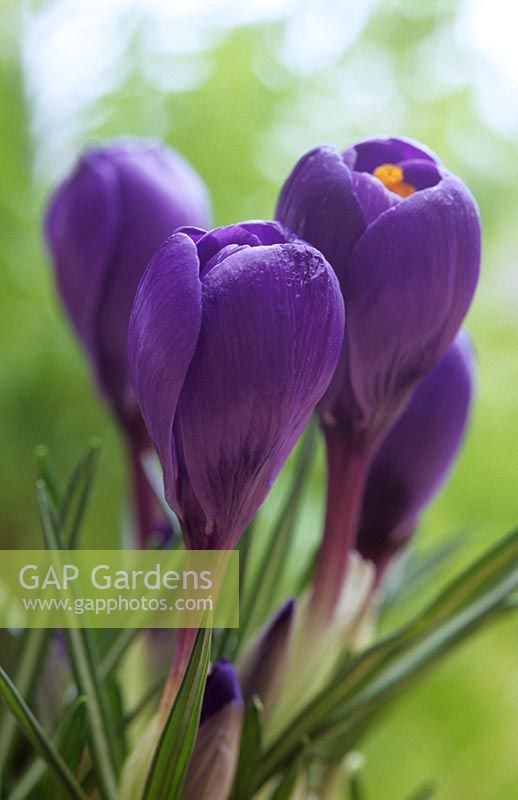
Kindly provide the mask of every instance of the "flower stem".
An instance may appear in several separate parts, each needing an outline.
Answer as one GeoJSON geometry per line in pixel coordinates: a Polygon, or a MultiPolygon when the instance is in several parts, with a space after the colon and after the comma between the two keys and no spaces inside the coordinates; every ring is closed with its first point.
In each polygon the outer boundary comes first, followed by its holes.
{"type": "Polygon", "coordinates": [[[371,451],[367,449],[354,449],[335,429],[325,430],[327,458],[327,493],[326,514],[323,538],[317,558],[310,604],[310,615],[319,622],[327,622],[333,617],[339,603],[345,579],[350,552],[354,547],[357,535],[366,479],[371,460],[371,451]]]}
{"type": "Polygon", "coordinates": [[[132,483],[132,492],[136,532],[137,530],[137,546],[143,550],[146,546],[149,538],[156,529],[157,520],[156,513],[156,499],[143,468],[141,460],[143,452],[151,446],[145,430],[141,424],[132,431],[127,440],[132,483]]]}
{"type": "Polygon", "coordinates": [[[169,715],[170,710],[174,702],[182,682],[192,651],[198,630],[195,628],[182,628],[178,630],[174,648],[173,657],[169,674],[161,698],[158,717],[160,728],[164,725],[169,715]]]}

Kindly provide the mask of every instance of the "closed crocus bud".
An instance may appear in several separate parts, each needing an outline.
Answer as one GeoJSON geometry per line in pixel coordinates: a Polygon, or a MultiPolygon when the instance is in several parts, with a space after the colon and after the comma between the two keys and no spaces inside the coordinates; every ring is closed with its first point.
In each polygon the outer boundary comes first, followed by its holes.
{"type": "Polygon", "coordinates": [[[238,758],[243,715],[243,700],[238,678],[232,665],[224,660],[213,665],[207,680],[201,713],[200,724],[181,795],[182,800],[227,800],[231,790],[238,758]]]}
{"type": "Polygon", "coordinates": [[[419,380],[436,364],[452,342],[469,307],[477,283],[480,258],[480,222],[475,201],[462,181],[447,171],[431,151],[411,140],[389,138],[365,140],[342,152],[328,146],[318,147],[302,157],[283,187],[277,209],[277,218],[321,251],[336,271],[345,298],[347,323],[344,345],[336,374],[319,408],[326,439],[328,466],[328,498],[324,542],[317,564],[314,598],[327,615],[336,607],[349,552],[356,536],[362,496],[369,465],[381,441],[403,409],[419,380]]]}
{"type": "Polygon", "coordinates": [[[260,698],[266,717],[275,701],[281,688],[292,637],[295,619],[296,603],[295,599],[288,599],[266,622],[257,635],[246,648],[239,666],[239,675],[244,697],[246,702],[256,696],[260,698]]]}
{"type": "Polygon", "coordinates": [[[175,233],[155,255],[138,288],[129,326],[128,343],[132,381],[147,427],[162,461],[166,498],[179,517],[188,547],[196,549],[231,549],[263,501],[271,485],[333,375],[342,344],[344,323],[343,301],[335,274],[321,254],[305,243],[295,240],[278,223],[252,222],[220,228],[207,233],[191,229],[175,233]]]}
{"type": "MultiPolygon", "coordinates": [[[[90,360],[98,387],[125,432],[137,462],[139,453],[148,442],[128,375],[127,350],[127,332],[129,316],[138,283],[153,254],[176,228],[187,224],[207,225],[210,219],[208,196],[203,182],[183,158],[163,145],[149,141],[126,141],[86,151],[71,174],[56,191],[49,204],[45,222],[46,237],[54,265],[59,293],[80,341],[90,360]]],[[[146,499],[141,480],[136,489],[141,508],[146,499]]]]}
{"type": "Polygon", "coordinates": [[[83,155],[72,173],[58,189],[51,200],[46,217],[46,235],[55,267],[56,279],[62,300],[83,346],[90,357],[99,386],[123,425],[132,422],[137,411],[137,405],[129,383],[127,361],[127,331],[129,316],[138,283],[153,254],[177,227],[185,225],[206,225],[210,218],[207,192],[200,178],[183,158],[164,146],[153,142],[128,141],[90,150],[83,155]]]}
{"type": "Polygon", "coordinates": [[[473,388],[474,363],[469,337],[461,331],[437,365],[419,384],[409,404],[387,436],[375,458],[367,481],[356,547],[363,557],[373,561],[380,576],[390,559],[408,540],[413,533],[423,510],[444,483],[461,445],[468,420],[473,388]]]}

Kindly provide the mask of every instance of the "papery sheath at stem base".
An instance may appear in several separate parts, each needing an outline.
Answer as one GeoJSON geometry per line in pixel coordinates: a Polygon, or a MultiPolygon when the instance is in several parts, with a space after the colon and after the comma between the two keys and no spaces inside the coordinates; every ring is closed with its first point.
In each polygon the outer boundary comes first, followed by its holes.
{"type": "Polygon", "coordinates": [[[327,486],[326,513],[323,538],[316,562],[310,605],[310,615],[316,622],[329,621],[333,616],[339,603],[346,573],[349,555],[355,544],[366,480],[373,455],[374,447],[362,448],[352,446],[347,439],[334,428],[326,427],[324,431],[326,443],[327,467],[327,486]]]}

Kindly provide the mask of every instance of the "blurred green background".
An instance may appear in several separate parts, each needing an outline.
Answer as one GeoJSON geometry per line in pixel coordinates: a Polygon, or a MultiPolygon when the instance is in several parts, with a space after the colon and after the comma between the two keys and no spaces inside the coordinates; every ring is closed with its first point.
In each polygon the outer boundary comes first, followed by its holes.
{"type": "MultiPolygon", "coordinates": [[[[245,0],[189,0],[37,0],[25,3],[2,1],[0,14],[0,458],[1,546],[32,546],[40,540],[33,491],[33,451],[38,442],[48,443],[60,468],[67,471],[94,434],[103,439],[103,455],[89,518],[89,541],[109,545],[120,525],[125,489],[123,453],[116,430],[91,389],[89,373],[57,302],[41,236],[41,219],[47,194],[86,144],[127,133],[162,138],[182,152],[202,174],[212,194],[216,224],[272,214],[278,189],[295,161],[309,147],[322,142],[347,143],[376,133],[409,135],[427,143],[468,183],[480,204],[484,230],[483,272],[478,295],[467,323],[478,351],[478,392],[468,440],[452,479],[424,520],[416,546],[425,550],[463,529],[468,533],[452,564],[455,570],[517,522],[518,446],[518,53],[512,5],[504,0],[429,1],[245,0]]],[[[409,694],[367,744],[365,775],[368,800],[399,800],[428,778],[437,780],[439,800],[511,800],[518,797],[518,626],[510,619],[463,648],[409,694]]],[[[322,477],[318,469],[311,484],[299,547],[307,551],[319,533],[322,477]]],[[[440,574],[428,591],[440,586],[446,575],[440,574]]]]}

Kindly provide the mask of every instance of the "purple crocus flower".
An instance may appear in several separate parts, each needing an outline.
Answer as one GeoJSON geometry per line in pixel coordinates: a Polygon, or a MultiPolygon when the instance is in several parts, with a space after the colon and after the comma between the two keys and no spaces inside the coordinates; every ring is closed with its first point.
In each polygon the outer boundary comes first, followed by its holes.
{"type": "Polygon", "coordinates": [[[410,139],[380,138],[363,141],[342,152],[328,146],[318,147],[303,156],[284,185],[277,208],[277,218],[324,253],[339,278],[346,305],[347,327],[342,354],[333,380],[319,408],[326,439],[328,466],[328,499],[324,541],[317,565],[313,599],[327,616],[335,609],[347,563],[347,555],[355,539],[364,485],[370,463],[379,444],[402,411],[417,383],[439,360],[452,342],[470,305],[479,275],[480,249],[480,224],[475,201],[461,180],[447,171],[432,152],[410,139]]]}
{"type": "Polygon", "coordinates": [[[175,233],[155,255],[138,288],[129,326],[130,373],[144,418],[163,465],[166,498],[180,519],[188,546],[195,549],[232,547],[263,501],[275,477],[301,433],[315,405],[323,395],[334,372],[343,339],[344,316],[343,303],[336,277],[322,255],[272,222],[251,222],[220,228],[210,232],[190,229],[175,233]]]}
{"type": "Polygon", "coordinates": [[[46,237],[54,265],[57,284],[62,300],[83,348],[88,355],[100,391],[111,408],[128,439],[135,478],[136,509],[142,540],[154,525],[153,500],[140,467],[140,454],[149,442],[128,377],[127,350],[127,331],[129,315],[138,283],[151,257],[163,242],[177,227],[188,224],[207,225],[210,220],[208,195],[201,179],[180,155],[156,142],[129,140],[86,151],[70,175],[56,191],[49,204],[45,222],[46,237]]]}
{"type": "Polygon", "coordinates": [[[210,218],[207,192],[200,178],[181,156],[160,144],[147,141],[128,141],[86,151],[70,175],[57,190],[50,202],[45,223],[46,236],[55,267],[57,285],[63,302],[82,345],[90,357],[100,389],[123,426],[132,426],[138,413],[136,402],[129,383],[127,360],[127,329],[129,316],[138,282],[155,251],[177,227],[188,224],[205,226],[210,218]]]}
{"type": "Polygon", "coordinates": [[[461,332],[437,365],[420,383],[407,407],[387,436],[375,458],[367,480],[356,547],[363,557],[373,561],[380,576],[391,558],[411,538],[423,510],[444,483],[463,440],[472,399],[474,363],[471,345],[467,334],[461,332]]]}
{"type": "Polygon", "coordinates": [[[318,147],[303,156],[286,182],[279,198],[277,217],[323,253],[338,275],[346,302],[347,328],[342,359],[321,408],[325,423],[346,428],[351,440],[375,439],[392,424],[417,382],[439,359],[453,339],[469,307],[477,283],[480,258],[480,227],[476,203],[463,182],[444,168],[435,155],[421,145],[408,139],[366,139],[341,153],[329,146],[318,147]]]}
{"type": "Polygon", "coordinates": [[[182,800],[227,800],[231,790],[238,758],[244,707],[240,685],[235,670],[229,662],[223,660],[212,665],[206,684],[200,719],[200,725],[181,795],[182,800]]]}

